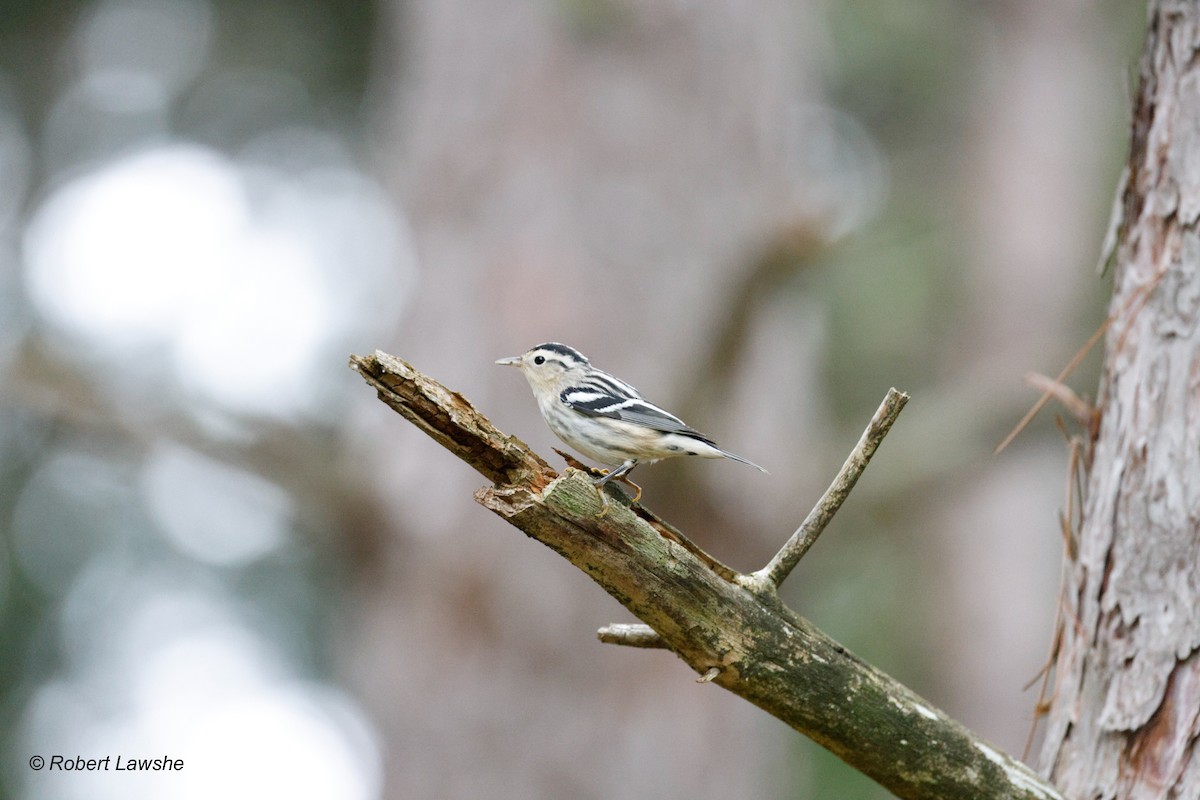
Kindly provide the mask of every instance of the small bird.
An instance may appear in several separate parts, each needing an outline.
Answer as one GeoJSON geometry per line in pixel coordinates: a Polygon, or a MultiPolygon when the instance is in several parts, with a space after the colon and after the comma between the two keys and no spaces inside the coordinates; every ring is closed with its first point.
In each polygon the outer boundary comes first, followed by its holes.
{"type": "Polygon", "coordinates": [[[687,425],[676,416],[646,401],[633,386],[591,365],[588,359],[572,347],[554,342],[538,345],[522,355],[497,360],[495,364],[516,366],[523,372],[531,387],[543,417],[551,431],[575,450],[613,469],[594,481],[604,506],[601,515],[608,509],[602,486],[615,478],[628,483],[637,491],[632,502],[638,502],[642,492],[627,476],[640,462],[650,463],[671,457],[689,455],[711,458],[728,458],[754,467],[765,473],[765,469],[749,460],[720,448],[710,438],[687,425]]]}

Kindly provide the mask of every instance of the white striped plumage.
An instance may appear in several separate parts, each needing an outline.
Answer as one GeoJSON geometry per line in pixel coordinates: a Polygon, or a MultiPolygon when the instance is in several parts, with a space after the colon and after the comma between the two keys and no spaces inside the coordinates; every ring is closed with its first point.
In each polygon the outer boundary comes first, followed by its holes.
{"type": "Polygon", "coordinates": [[[602,464],[616,468],[597,484],[625,475],[639,463],[650,463],[670,457],[689,455],[711,458],[727,458],[765,470],[747,459],[721,449],[708,437],[687,425],[676,416],[645,400],[633,386],[591,365],[587,358],[571,347],[556,343],[546,343],[533,348],[521,356],[501,359],[496,364],[517,366],[527,378],[547,425],[563,441],[582,454],[602,464]]]}

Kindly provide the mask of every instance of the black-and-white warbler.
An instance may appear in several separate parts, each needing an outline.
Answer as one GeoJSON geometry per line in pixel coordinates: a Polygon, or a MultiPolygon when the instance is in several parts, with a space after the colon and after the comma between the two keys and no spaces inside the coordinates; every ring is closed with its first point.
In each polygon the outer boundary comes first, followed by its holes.
{"type": "Polygon", "coordinates": [[[650,463],[670,457],[689,455],[711,458],[728,458],[767,471],[749,460],[720,448],[708,437],[687,425],[677,417],[645,400],[633,386],[591,365],[587,358],[573,348],[559,343],[547,343],[536,346],[523,355],[497,360],[496,364],[517,366],[528,380],[547,426],[564,442],[586,456],[614,469],[595,481],[604,502],[603,485],[618,478],[636,488],[635,503],[642,491],[625,476],[641,462],[650,463]]]}

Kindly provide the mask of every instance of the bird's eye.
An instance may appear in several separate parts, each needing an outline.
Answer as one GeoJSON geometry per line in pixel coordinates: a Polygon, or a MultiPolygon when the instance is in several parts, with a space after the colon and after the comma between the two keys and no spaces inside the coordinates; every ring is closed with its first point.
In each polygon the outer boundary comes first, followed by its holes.
{"type": "Polygon", "coordinates": [[[544,356],[540,355],[535,356],[533,360],[535,364],[540,365],[544,364],[546,360],[544,356]]]}

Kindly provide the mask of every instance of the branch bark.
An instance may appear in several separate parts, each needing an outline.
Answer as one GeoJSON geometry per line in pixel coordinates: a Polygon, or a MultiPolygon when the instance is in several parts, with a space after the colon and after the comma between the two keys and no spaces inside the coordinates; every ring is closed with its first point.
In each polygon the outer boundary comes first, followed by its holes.
{"type": "Polygon", "coordinates": [[[519,440],[497,430],[463,398],[394,357],[378,352],[370,357],[351,357],[351,365],[377,390],[381,399],[480,472],[494,485],[478,490],[475,500],[575,564],[645,623],[697,674],[752,702],[825,747],[902,798],[1062,800],[1060,794],[1025,765],[993,748],[897,681],[857,657],[777,600],[773,592],[751,592],[743,583],[745,578],[722,566],[644,508],[614,504],[604,517],[594,485],[584,474],[571,468],[559,476],[519,440]]]}

